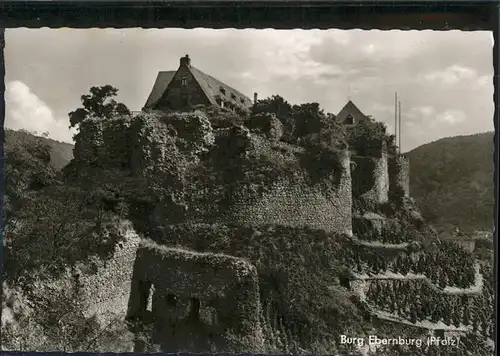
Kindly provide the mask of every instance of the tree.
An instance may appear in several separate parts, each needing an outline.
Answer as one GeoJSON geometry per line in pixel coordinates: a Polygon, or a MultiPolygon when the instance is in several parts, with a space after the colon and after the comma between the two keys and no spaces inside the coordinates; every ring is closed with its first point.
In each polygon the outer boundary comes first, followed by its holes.
{"type": "Polygon", "coordinates": [[[270,113],[274,113],[283,125],[283,139],[289,141],[303,145],[310,146],[336,147],[340,143],[346,146],[343,140],[345,135],[343,129],[335,121],[335,116],[329,113],[325,113],[320,107],[318,103],[306,103],[299,105],[292,105],[278,94],[271,97],[257,101],[252,108],[252,114],[270,113]]]}
{"type": "Polygon", "coordinates": [[[274,113],[279,120],[285,125],[291,116],[292,108],[291,104],[287,102],[284,98],[278,95],[273,96],[262,100],[258,100],[253,106],[251,110],[252,114],[267,113],[274,113]]]}
{"type": "Polygon", "coordinates": [[[22,210],[22,207],[30,192],[41,190],[42,188],[51,184],[55,181],[56,173],[50,164],[51,158],[51,148],[45,139],[33,135],[25,130],[15,131],[8,130],[4,147],[5,161],[5,191],[3,205],[3,223],[4,233],[9,230],[11,223],[15,223],[18,219],[16,215],[22,210]]]}
{"type": "Polygon", "coordinates": [[[74,127],[80,124],[84,120],[90,117],[102,119],[109,119],[118,115],[131,115],[130,111],[125,104],[117,102],[113,99],[117,94],[119,90],[109,85],[94,87],[90,87],[90,94],[80,96],[83,107],[69,113],[70,127],[74,127]]]}
{"type": "Polygon", "coordinates": [[[21,207],[15,213],[15,219],[21,223],[5,229],[4,260],[5,280],[13,284],[20,284],[19,280],[23,279],[27,285],[35,278],[39,280],[52,278],[60,276],[68,266],[72,266],[79,262],[88,261],[91,256],[107,259],[121,238],[115,227],[116,222],[114,213],[106,211],[99,192],[90,192],[77,188],[60,185],[48,186],[43,190],[27,193],[21,207]]]}
{"type": "Polygon", "coordinates": [[[302,141],[302,145],[308,147],[315,147],[321,150],[330,150],[347,149],[348,145],[345,139],[345,131],[342,126],[337,123],[332,115],[328,114],[322,118],[318,116],[314,119],[309,119],[303,122],[304,127],[302,128],[306,133],[304,137],[302,141]],[[307,133],[308,129],[310,133],[307,133]]]}
{"type": "Polygon", "coordinates": [[[319,133],[323,126],[326,118],[326,116],[322,109],[321,110],[318,103],[307,103],[299,105],[293,105],[291,115],[295,123],[295,132],[294,134],[295,138],[304,138],[309,135],[319,133]]]}
{"type": "Polygon", "coordinates": [[[383,123],[378,122],[371,118],[364,120],[362,120],[354,126],[347,130],[347,139],[350,147],[357,155],[364,156],[372,156],[377,153],[378,148],[383,141],[387,144],[389,152],[395,151],[392,146],[394,141],[393,136],[387,134],[386,127],[383,123]]]}

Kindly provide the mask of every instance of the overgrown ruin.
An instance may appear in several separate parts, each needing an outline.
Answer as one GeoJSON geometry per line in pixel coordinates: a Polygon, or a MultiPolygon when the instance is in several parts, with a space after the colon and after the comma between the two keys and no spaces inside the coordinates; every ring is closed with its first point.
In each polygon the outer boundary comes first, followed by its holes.
{"type": "MultiPolygon", "coordinates": [[[[130,330],[136,335],[135,348],[136,352],[263,352],[270,343],[289,353],[303,353],[305,343],[313,343],[319,332],[309,330],[315,322],[321,330],[323,341],[338,350],[343,349],[331,332],[341,330],[342,308],[362,311],[351,315],[357,326],[367,322],[398,323],[417,330],[418,337],[439,329],[439,324],[418,326],[413,315],[398,317],[387,312],[387,308],[396,313],[404,308],[398,305],[387,307],[384,301],[369,299],[371,286],[390,296],[395,285],[401,290],[424,291],[455,304],[473,305],[479,292],[463,293],[479,278],[470,254],[443,249],[430,243],[435,237],[431,228],[423,221],[409,195],[409,162],[403,155],[392,155],[382,141],[370,157],[353,155],[347,150],[320,151],[280,141],[281,135],[271,116],[262,116],[264,124],[215,128],[204,112],[194,111],[185,113],[154,112],[106,121],[88,119],[82,123],[75,147],[75,158],[65,170],[65,179],[92,190],[106,186],[105,203],[112,209],[125,202],[128,210],[123,219],[131,222],[112,256],[92,271],[84,271],[80,277],[87,315],[98,315],[103,324],[117,317],[127,321],[130,330]],[[320,303],[298,300],[294,293],[299,288],[312,299],[312,286],[320,288],[320,303]],[[447,266],[448,253],[455,253],[465,261],[462,265],[463,278],[454,273],[455,264],[447,266]],[[430,275],[429,262],[440,266],[439,275],[430,275]],[[384,278],[391,282],[380,284],[384,278]]],[[[469,330],[451,325],[450,331],[469,330]]],[[[489,325],[481,329],[487,334],[489,325]]]]}

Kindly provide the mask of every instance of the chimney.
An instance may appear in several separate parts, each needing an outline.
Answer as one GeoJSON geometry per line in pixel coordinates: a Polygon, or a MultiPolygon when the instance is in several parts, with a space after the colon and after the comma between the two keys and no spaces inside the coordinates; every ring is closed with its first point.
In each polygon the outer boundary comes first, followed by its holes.
{"type": "Polygon", "coordinates": [[[254,93],[254,105],[256,103],[258,99],[256,98],[258,98],[258,94],[256,93],[254,93]]]}
{"type": "Polygon", "coordinates": [[[184,55],[186,56],[180,58],[180,66],[185,66],[190,67],[191,63],[191,60],[188,54],[184,55]]]}

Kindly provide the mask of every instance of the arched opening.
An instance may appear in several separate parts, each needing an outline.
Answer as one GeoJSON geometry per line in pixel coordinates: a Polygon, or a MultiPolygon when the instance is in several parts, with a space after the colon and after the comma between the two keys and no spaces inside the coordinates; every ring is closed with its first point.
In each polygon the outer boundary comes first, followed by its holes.
{"type": "Polygon", "coordinates": [[[200,318],[200,308],[201,304],[199,299],[195,298],[190,298],[190,306],[189,319],[194,321],[198,321],[200,318]]]}
{"type": "Polygon", "coordinates": [[[173,294],[167,294],[165,298],[166,304],[171,307],[176,307],[178,303],[178,298],[173,294]]]}
{"type": "Polygon", "coordinates": [[[139,281],[139,313],[140,315],[144,315],[147,311],[151,293],[152,289],[152,283],[148,281],[139,281]]]}
{"type": "Polygon", "coordinates": [[[354,118],[350,113],[345,120],[345,124],[349,125],[353,125],[355,122],[354,118]]]}

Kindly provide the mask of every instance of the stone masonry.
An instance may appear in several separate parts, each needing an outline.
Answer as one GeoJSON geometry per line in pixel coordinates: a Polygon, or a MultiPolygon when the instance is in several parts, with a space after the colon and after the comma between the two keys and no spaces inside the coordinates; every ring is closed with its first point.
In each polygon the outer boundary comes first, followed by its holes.
{"type": "Polygon", "coordinates": [[[178,343],[190,343],[189,335],[194,334],[203,339],[197,347],[202,352],[208,352],[210,343],[224,344],[224,335],[229,331],[241,338],[250,340],[254,347],[258,348],[260,328],[259,323],[259,292],[257,272],[256,268],[246,260],[221,254],[201,253],[180,249],[161,246],[149,241],[144,241],[138,251],[134,266],[134,271],[127,315],[128,319],[141,318],[151,312],[155,317],[156,343],[165,345],[172,348],[172,342],[177,343],[173,349],[163,349],[167,351],[176,351],[184,347],[178,343]],[[148,299],[152,300],[151,310],[148,311],[148,299]],[[181,340],[179,335],[185,335],[187,339],[181,340]]]}

